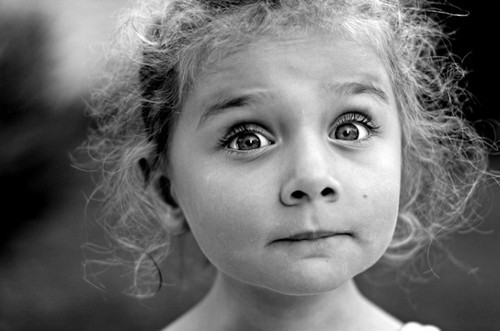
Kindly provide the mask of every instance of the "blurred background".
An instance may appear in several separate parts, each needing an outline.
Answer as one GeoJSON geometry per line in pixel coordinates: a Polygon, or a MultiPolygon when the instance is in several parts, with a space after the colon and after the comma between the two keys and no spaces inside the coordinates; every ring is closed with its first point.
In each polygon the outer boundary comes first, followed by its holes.
{"type": "MultiPolygon", "coordinates": [[[[121,294],[128,281],[119,268],[103,274],[101,280],[105,290],[101,290],[84,280],[82,245],[88,242],[102,242],[102,231],[92,220],[93,205],[85,206],[94,185],[89,174],[72,168],[69,154],[84,140],[89,121],[83,114],[90,89],[98,85],[94,75],[102,68],[102,44],[110,38],[115,27],[116,12],[134,4],[132,0],[0,0],[0,213],[0,330],[158,330],[201,298],[210,284],[211,272],[199,269],[193,282],[164,287],[156,297],[142,301],[121,294]]],[[[416,320],[441,326],[444,331],[499,331],[500,324],[500,187],[490,186],[481,204],[484,220],[477,230],[458,234],[449,241],[449,248],[465,269],[449,262],[434,263],[432,276],[428,282],[402,286],[396,282],[374,282],[360,277],[359,285],[369,297],[402,320],[416,320]]],[[[486,35],[495,36],[498,31],[493,11],[484,3],[461,0],[451,2],[469,13],[467,17],[454,17],[446,20],[450,30],[456,30],[452,46],[469,72],[469,88],[476,97],[473,114],[467,114],[472,121],[499,120],[496,78],[500,76],[494,44],[486,35]]],[[[493,137],[493,127],[484,124],[478,126],[484,134],[493,137]]],[[[500,170],[500,156],[490,155],[491,166],[500,170]]],[[[183,262],[174,260],[166,263],[166,268],[183,262]]],[[[177,248],[189,250],[189,243],[185,243],[177,248]]],[[[429,268],[424,266],[423,273],[429,274],[429,268]]]]}

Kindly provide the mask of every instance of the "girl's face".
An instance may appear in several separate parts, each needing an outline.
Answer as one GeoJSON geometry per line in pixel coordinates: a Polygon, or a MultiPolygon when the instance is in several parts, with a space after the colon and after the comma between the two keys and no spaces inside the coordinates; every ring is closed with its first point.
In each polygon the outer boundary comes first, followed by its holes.
{"type": "Polygon", "coordinates": [[[386,71],[372,50],[333,36],[310,34],[284,40],[262,40],[212,66],[202,74],[186,99],[171,142],[168,174],[172,182],[172,190],[202,251],[218,270],[238,283],[262,287],[286,294],[313,294],[335,289],[375,263],[389,246],[394,230],[398,212],[401,170],[401,135],[395,98],[386,71]]]}

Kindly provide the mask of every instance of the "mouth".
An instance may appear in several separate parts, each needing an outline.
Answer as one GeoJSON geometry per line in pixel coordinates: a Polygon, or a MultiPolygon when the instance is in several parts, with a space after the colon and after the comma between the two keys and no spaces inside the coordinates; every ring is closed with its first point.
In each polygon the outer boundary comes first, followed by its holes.
{"type": "Polygon", "coordinates": [[[336,236],[352,236],[352,234],[345,232],[318,231],[320,232],[303,232],[292,235],[292,236],[276,240],[273,242],[288,242],[309,241],[315,241],[323,239],[325,239],[336,236]]]}

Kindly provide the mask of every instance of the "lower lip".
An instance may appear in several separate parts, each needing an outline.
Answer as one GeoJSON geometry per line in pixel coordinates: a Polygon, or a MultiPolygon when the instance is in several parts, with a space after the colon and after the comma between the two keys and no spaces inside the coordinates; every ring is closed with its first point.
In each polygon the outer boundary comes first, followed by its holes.
{"type": "Polygon", "coordinates": [[[352,238],[349,234],[337,234],[330,236],[307,240],[280,240],[273,242],[273,246],[282,249],[284,249],[289,253],[300,256],[317,257],[331,257],[333,252],[338,252],[339,246],[345,239],[352,238]]]}

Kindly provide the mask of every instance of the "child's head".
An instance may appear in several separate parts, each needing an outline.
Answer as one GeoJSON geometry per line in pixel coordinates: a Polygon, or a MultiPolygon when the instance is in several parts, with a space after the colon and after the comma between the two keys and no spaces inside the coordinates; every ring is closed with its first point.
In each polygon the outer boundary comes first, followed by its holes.
{"type": "Polygon", "coordinates": [[[147,1],[129,23],[129,31],[114,76],[96,108],[101,124],[91,147],[104,163],[105,175],[102,187],[108,201],[111,235],[137,259],[137,270],[147,270],[165,257],[171,236],[189,229],[208,258],[216,267],[245,281],[289,293],[308,293],[330,289],[370,267],[383,255],[388,263],[407,260],[436,238],[464,225],[464,209],[484,170],[485,155],[481,140],[459,116],[464,94],[457,85],[462,71],[448,58],[436,55],[442,31],[421,9],[390,0],[341,1],[337,0],[217,1],[181,0],[177,1],[147,1]],[[312,247],[295,242],[314,232],[321,236],[335,234],[335,240],[312,247]],[[312,256],[294,267],[290,260],[307,254],[312,256]],[[316,282],[303,281],[315,276],[316,282]]]}

